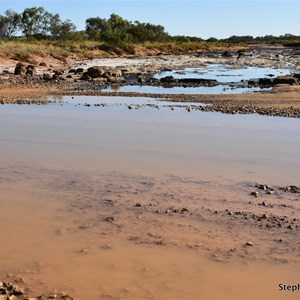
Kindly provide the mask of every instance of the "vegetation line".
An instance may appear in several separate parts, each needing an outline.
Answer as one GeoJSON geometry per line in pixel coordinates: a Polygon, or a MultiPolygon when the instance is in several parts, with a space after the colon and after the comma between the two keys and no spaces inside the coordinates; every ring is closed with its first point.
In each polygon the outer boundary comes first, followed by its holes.
{"type": "Polygon", "coordinates": [[[109,19],[105,19],[98,17],[93,17],[86,19],[86,29],[78,32],[75,25],[69,20],[62,20],[59,14],[54,14],[47,11],[42,7],[26,8],[23,12],[18,13],[11,9],[6,10],[0,17],[0,55],[6,57],[31,62],[35,56],[51,56],[57,59],[64,60],[73,54],[87,58],[98,57],[104,55],[136,54],[139,49],[144,49],[150,53],[152,51],[177,54],[195,51],[247,46],[251,44],[281,44],[287,46],[300,46],[300,36],[289,34],[279,36],[267,35],[262,37],[244,36],[234,36],[224,39],[217,39],[213,37],[205,40],[199,37],[183,36],[172,36],[168,34],[163,26],[149,23],[142,23],[138,21],[129,21],[115,14],[111,15],[109,19]]]}

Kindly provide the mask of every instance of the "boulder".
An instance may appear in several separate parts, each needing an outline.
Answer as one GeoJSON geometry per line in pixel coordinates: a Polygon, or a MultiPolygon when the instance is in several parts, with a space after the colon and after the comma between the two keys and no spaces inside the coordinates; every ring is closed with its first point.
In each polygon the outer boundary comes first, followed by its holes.
{"type": "Polygon", "coordinates": [[[231,58],[232,56],[232,54],[226,50],[226,52],[225,50],[222,54],[222,57],[227,58],[231,58]]]}
{"type": "Polygon", "coordinates": [[[273,85],[273,79],[267,78],[259,78],[258,83],[260,85],[273,85]]]}
{"type": "Polygon", "coordinates": [[[47,64],[44,62],[42,62],[38,65],[41,67],[47,67],[47,64]]]}
{"type": "Polygon", "coordinates": [[[292,76],[279,76],[274,79],[273,84],[286,84],[295,85],[299,84],[299,79],[292,76]]]}
{"type": "Polygon", "coordinates": [[[172,83],[176,81],[176,79],[172,76],[167,76],[162,78],[159,80],[163,83],[172,83]]]}
{"type": "Polygon", "coordinates": [[[53,75],[49,73],[44,73],[43,75],[43,79],[46,80],[52,80],[53,79],[53,75]]]}
{"type": "Polygon", "coordinates": [[[113,77],[109,77],[108,80],[107,78],[108,82],[113,83],[120,83],[125,80],[124,79],[123,77],[117,77],[111,76],[113,77]]]}
{"type": "Polygon", "coordinates": [[[102,75],[105,78],[118,77],[122,77],[122,71],[119,69],[108,69],[110,70],[105,70],[102,75]]]}
{"type": "Polygon", "coordinates": [[[102,76],[103,74],[104,73],[102,68],[97,66],[92,67],[88,68],[87,72],[86,72],[89,77],[93,78],[97,78],[102,76]]]}
{"type": "Polygon", "coordinates": [[[36,74],[36,69],[34,65],[28,65],[26,68],[26,75],[28,75],[32,76],[36,74]]]}
{"type": "Polygon", "coordinates": [[[294,77],[298,79],[299,81],[300,79],[300,73],[294,73],[293,76],[294,77]]]}
{"type": "Polygon", "coordinates": [[[17,63],[17,64],[14,71],[14,75],[25,75],[26,73],[26,66],[22,63],[21,62],[17,63]]]}

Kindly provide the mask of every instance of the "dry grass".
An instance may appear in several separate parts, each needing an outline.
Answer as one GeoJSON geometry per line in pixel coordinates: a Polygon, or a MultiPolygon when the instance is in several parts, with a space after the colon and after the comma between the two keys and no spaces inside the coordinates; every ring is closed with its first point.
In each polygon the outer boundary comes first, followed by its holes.
{"type": "Polygon", "coordinates": [[[4,41],[0,41],[0,56],[2,57],[30,63],[34,62],[35,58],[39,57],[42,58],[48,57],[52,57],[58,60],[64,61],[68,58],[77,55],[80,57],[95,57],[94,49],[97,47],[97,43],[92,41],[82,41],[84,42],[70,41],[62,42],[42,40],[43,41],[20,39],[4,41]]]}

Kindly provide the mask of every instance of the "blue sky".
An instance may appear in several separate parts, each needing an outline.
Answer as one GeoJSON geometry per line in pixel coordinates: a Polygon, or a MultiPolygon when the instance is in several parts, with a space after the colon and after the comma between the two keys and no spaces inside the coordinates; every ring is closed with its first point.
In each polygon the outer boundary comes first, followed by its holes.
{"type": "Polygon", "coordinates": [[[233,35],[249,35],[258,36],[270,34],[277,35],[288,33],[300,35],[300,0],[238,0],[234,1],[222,0],[174,0],[141,0],[137,1],[125,0],[43,0],[37,1],[33,0],[0,0],[0,15],[7,9],[11,8],[18,12],[24,11],[24,8],[35,6],[42,6],[47,10],[53,13],[59,13],[63,19],[70,19],[76,25],[78,30],[84,29],[85,25],[85,20],[90,17],[94,17],[109,18],[110,14],[115,13],[131,21],[149,22],[155,24],[163,25],[168,33],[175,35],[185,35],[196,36],[204,38],[214,37],[223,38],[233,35]]]}

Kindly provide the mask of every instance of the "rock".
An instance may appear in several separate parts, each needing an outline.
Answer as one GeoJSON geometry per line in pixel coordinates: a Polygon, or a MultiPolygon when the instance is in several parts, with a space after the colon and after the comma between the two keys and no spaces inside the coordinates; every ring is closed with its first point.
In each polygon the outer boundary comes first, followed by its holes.
{"type": "Polygon", "coordinates": [[[136,202],[135,207],[142,207],[142,204],[141,203],[137,203],[136,202]]]}
{"type": "Polygon", "coordinates": [[[278,84],[282,84],[297,85],[299,84],[299,79],[292,76],[279,76],[275,78],[273,82],[274,85],[278,84]]]}
{"type": "Polygon", "coordinates": [[[113,77],[109,77],[107,78],[108,82],[113,83],[120,83],[125,79],[122,77],[117,77],[111,76],[113,77]]]}
{"type": "Polygon", "coordinates": [[[104,73],[103,69],[101,67],[96,66],[88,68],[87,72],[85,73],[91,78],[96,78],[101,77],[104,73]]]}
{"type": "Polygon", "coordinates": [[[77,68],[76,71],[76,73],[83,73],[84,71],[84,69],[82,68],[77,68]]]}
{"type": "Polygon", "coordinates": [[[54,70],[54,74],[57,75],[62,76],[64,74],[64,70],[54,70]]]}
{"type": "Polygon", "coordinates": [[[79,229],[87,229],[93,227],[93,224],[91,223],[87,224],[84,224],[79,226],[79,229]]]}
{"type": "MultiPolygon", "coordinates": [[[[210,86],[210,87],[220,85],[220,83],[216,80],[212,79],[198,78],[182,78],[177,80],[179,81],[177,82],[187,84],[199,85],[210,86]]],[[[168,75],[167,77],[169,77],[168,75]]]]}
{"type": "Polygon", "coordinates": [[[47,67],[47,64],[44,62],[42,62],[38,65],[42,67],[47,67]]]}
{"type": "Polygon", "coordinates": [[[172,83],[176,81],[173,76],[167,76],[162,78],[161,77],[160,82],[165,83],[172,83]]]}
{"type": "Polygon", "coordinates": [[[258,192],[254,191],[256,192],[251,192],[250,195],[257,197],[258,197],[258,192]]]}
{"type": "Polygon", "coordinates": [[[104,220],[108,222],[112,222],[115,221],[115,217],[111,216],[109,216],[104,219],[104,220]]]}
{"type": "Polygon", "coordinates": [[[43,75],[43,79],[46,80],[52,80],[53,79],[53,75],[49,73],[44,73],[43,75]]]}
{"type": "Polygon", "coordinates": [[[245,246],[253,246],[253,242],[249,241],[247,242],[246,242],[245,246]]]}
{"type": "Polygon", "coordinates": [[[294,77],[298,79],[299,81],[300,79],[300,73],[294,73],[293,76],[294,77]]]}
{"type": "Polygon", "coordinates": [[[268,85],[273,85],[273,79],[267,78],[259,78],[258,83],[260,85],[265,85],[270,86],[268,85]]]}
{"type": "Polygon", "coordinates": [[[232,54],[227,51],[225,51],[222,53],[222,57],[227,58],[232,57],[232,54]]]}
{"type": "Polygon", "coordinates": [[[26,75],[28,75],[32,76],[36,74],[36,69],[34,65],[28,65],[26,68],[26,75]]]}
{"type": "Polygon", "coordinates": [[[104,72],[102,76],[105,78],[118,77],[122,77],[122,71],[119,69],[111,69],[104,71],[104,72]]]}
{"type": "Polygon", "coordinates": [[[26,66],[22,63],[21,62],[17,63],[17,64],[14,71],[14,75],[25,75],[26,73],[26,66]]]}

